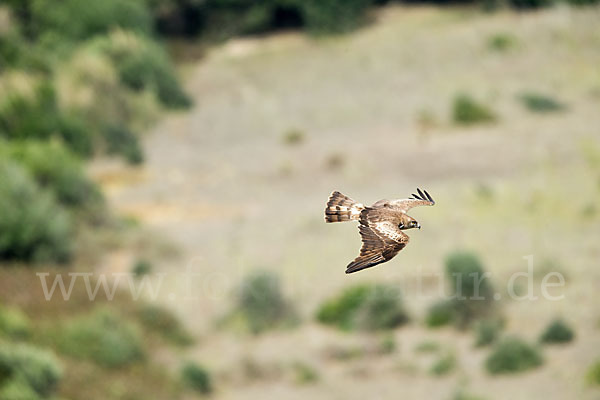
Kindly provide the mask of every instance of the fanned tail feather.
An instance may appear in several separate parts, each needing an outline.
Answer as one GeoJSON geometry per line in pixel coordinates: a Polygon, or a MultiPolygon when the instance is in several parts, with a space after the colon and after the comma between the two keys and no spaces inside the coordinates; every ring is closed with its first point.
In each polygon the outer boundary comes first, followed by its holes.
{"type": "Polygon", "coordinates": [[[360,212],[365,208],[363,204],[355,202],[354,200],[343,194],[335,190],[329,197],[325,211],[325,220],[327,223],[338,222],[343,222],[353,220],[359,220],[360,212]]]}

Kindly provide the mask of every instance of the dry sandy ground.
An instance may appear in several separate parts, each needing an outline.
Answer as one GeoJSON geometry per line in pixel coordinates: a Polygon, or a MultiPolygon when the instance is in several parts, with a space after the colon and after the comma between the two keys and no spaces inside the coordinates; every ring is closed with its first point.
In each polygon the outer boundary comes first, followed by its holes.
{"type": "MultiPolygon", "coordinates": [[[[216,398],[415,399],[450,399],[460,387],[485,399],[600,399],[600,391],[584,385],[586,367],[600,357],[599,260],[600,248],[600,9],[557,8],[533,13],[484,15],[469,10],[397,7],[383,10],[374,24],[348,36],[315,40],[293,33],[231,41],[210,51],[203,60],[185,67],[188,91],[197,99],[193,111],[169,116],[144,139],[148,159],[143,169],[131,171],[100,166],[94,170],[116,208],[164,235],[181,249],[181,257],[159,261],[158,270],[167,274],[158,300],[170,304],[201,339],[188,355],[215,370],[219,387],[216,398]],[[575,343],[545,350],[545,366],[531,372],[505,377],[490,377],[481,366],[489,350],[473,349],[473,335],[448,329],[429,330],[422,326],[424,310],[439,297],[444,256],[454,249],[471,249],[480,255],[500,294],[508,330],[532,341],[554,316],[564,316],[577,330],[575,343]],[[410,233],[411,243],[393,262],[347,277],[344,266],[357,254],[361,240],[352,224],[324,225],[322,215],[327,195],[335,188],[364,203],[409,195],[417,186],[428,189],[437,201],[436,207],[412,210],[424,229],[410,233]],[[311,318],[319,302],[354,282],[385,282],[399,283],[414,322],[393,332],[399,350],[388,356],[369,355],[348,361],[334,361],[325,354],[331,346],[373,346],[381,337],[343,334],[316,325],[311,318]],[[298,330],[266,334],[257,338],[215,330],[213,321],[231,306],[230,293],[247,272],[259,267],[279,272],[285,290],[306,318],[298,330]],[[538,272],[553,259],[554,267],[567,276],[566,287],[553,290],[562,300],[511,301],[504,289],[512,273],[526,270],[526,255],[533,255],[538,272]],[[450,113],[453,97],[463,91],[491,106],[500,115],[497,123],[466,128],[454,126],[450,113]],[[413,349],[422,341],[434,341],[456,356],[458,368],[446,377],[434,377],[427,371],[438,356],[418,353],[413,349]],[[525,109],[517,97],[526,91],[544,93],[568,105],[566,111],[536,115],[525,109]],[[315,367],[321,379],[312,385],[297,385],[289,375],[288,366],[298,360],[315,367]],[[496,34],[509,35],[515,44],[505,51],[492,51],[487,42],[496,34]],[[285,132],[293,129],[303,132],[305,140],[295,145],[284,144],[285,132]],[[260,378],[248,379],[242,366],[249,363],[264,371],[260,378]],[[421,291],[415,285],[420,277],[427,277],[421,291]],[[186,277],[185,270],[199,275],[186,277]]],[[[535,288],[539,293],[540,273],[536,272],[535,288]]]]}

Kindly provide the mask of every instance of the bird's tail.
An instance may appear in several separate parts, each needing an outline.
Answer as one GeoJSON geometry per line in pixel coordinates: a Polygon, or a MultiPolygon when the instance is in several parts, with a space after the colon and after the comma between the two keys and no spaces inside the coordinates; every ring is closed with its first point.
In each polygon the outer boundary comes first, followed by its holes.
{"type": "Polygon", "coordinates": [[[363,204],[355,202],[354,200],[335,190],[329,197],[325,211],[325,220],[327,223],[338,222],[342,222],[354,220],[358,220],[361,212],[365,208],[363,204]]]}

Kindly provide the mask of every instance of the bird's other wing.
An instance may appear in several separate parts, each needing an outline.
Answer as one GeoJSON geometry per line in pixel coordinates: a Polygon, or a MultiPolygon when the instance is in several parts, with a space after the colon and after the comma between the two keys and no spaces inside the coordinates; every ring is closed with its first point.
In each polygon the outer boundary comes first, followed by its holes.
{"type": "Polygon", "coordinates": [[[360,251],[360,255],[347,266],[346,273],[351,273],[374,266],[387,261],[394,257],[397,253],[405,247],[410,238],[398,228],[398,216],[396,211],[386,207],[382,208],[372,208],[368,207],[361,212],[359,229],[362,239],[362,246],[360,251]]]}
{"type": "Polygon", "coordinates": [[[426,190],[422,191],[417,188],[417,194],[412,194],[412,197],[405,199],[395,200],[389,203],[391,206],[401,211],[405,212],[414,207],[419,206],[432,206],[436,203],[426,190]]]}

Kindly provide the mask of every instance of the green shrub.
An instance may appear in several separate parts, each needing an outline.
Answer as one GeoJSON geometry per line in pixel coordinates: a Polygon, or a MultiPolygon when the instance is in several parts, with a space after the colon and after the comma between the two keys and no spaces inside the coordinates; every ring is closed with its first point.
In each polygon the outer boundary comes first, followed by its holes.
{"type": "Polygon", "coordinates": [[[73,239],[69,216],[55,202],[52,196],[39,188],[31,177],[21,168],[15,164],[5,160],[0,160],[0,209],[2,213],[0,220],[0,259],[39,262],[53,261],[60,262],[66,262],[71,257],[73,239]]]}
{"type": "Polygon", "coordinates": [[[600,360],[598,361],[597,361],[589,367],[586,377],[587,382],[591,385],[596,385],[600,386],[600,360]]]}
{"type": "Polygon", "coordinates": [[[202,366],[192,362],[188,362],[182,366],[181,372],[182,380],[186,386],[202,394],[210,394],[213,390],[213,386],[211,376],[208,370],[202,366]]]}
{"type": "Polygon", "coordinates": [[[63,140],[68,147],[80,155],[89,156],[92,152],[92,138],[81,120],[75,116],[63,113],[59,108],[54,88],[49,82],[43,82],[35,87],[35,94],[29,97],[16,93],[8,93],[0,98],[0,135],[14,140],[36,139],[45,140],[55,136],[63,140]]]}
{"type": "Polygon", "coordinates": [[[152,272],[153,268],[152,264],[147,260],[143,259],[138,259],[134,264],[131,270],[135,277],[142,277],[142,276],[150,274],[152,272]]]}
{"type": "Polygon", "coordinates": [[[266,330],[279,327],[292,325],[296,320],[296,312],[288,300],[284,298],[280,285],[279,278],[273,273],[266,271],[258,271],[247,276],[242,283],[236,294],[235,308],[231,316],[241,318],[243,324],[245,328],[254,333],[260,333],[266,330]]]}
{"type": "Polygon", "coordinates": [[[346,32],[356,28],[365,22],[368,10],[372,3],[372,0],[305,0],[301,2],[303,15],[307,29],[315,33],[335,33],[346,32]]]}
{"type": "Polygon", "coordinates": [[[439,376],[447,375],[455,369],[456,365],[456,357],[452,354],[446,354],[436,360],[430,369],[430,372],[432,375],[439,376]]]}
{"type": "Polygon", "coordinates": [[[564,343],[572,341],[575,335],[571,327],[564,321],[560,319],[552,321],[541,335],[539,339],[541,343],[551,344],[552,343],[564,343]]]}
{"type": "Polygon", "coordinates": [[[492,374],[513,373],[519,372],[538,367],[543,363],[543,359],[538,349],[525,342],[520,339],[512,337],[509,337],[502,340],[495,345],[491,353],[485,361],[485,365],[488,372],[492,374]]]}
{"type": "Polygon", "coordinates": [[[317,319],[324,324],[333,325],[343,330],[371,330],[392,329],[408,321],[408,317],[401,300],[400,293],[396,286],[374,285],[360,285],[345,289],[340,295],[325,302],[319,309],[317,313],[317,319]]]}
{"type": "Polygon", "coordinates": [[[183,346],[191,344],[193,340],[189,333],[185,330],[180,321],[173,313],[166,309],[155,305],[145,305],[138,312],[138,316],[141,323],[146,329],[157,333],[167,340],[174,344],[183,346]]]}
{"type": "Polygon", "coordinates": [[[174,69],[165,50],[155,43],[142,37],[122,32],[117,32],[105,37],[99,38],[92,43],[92,47],[96,47],[111,59],[121,81],[125,86],[135,91],[147,89],[154,91],[159,101],[165,106],[171,108],[188,108],[191,104],[191,100],[184,92],[176,76],[174,69]]]}
{"type": "Polygon", "coordinates": [[[469,125],[479,123],[483,123],[495,121],[497,117],[493,111],[486,106],[477,102],[476,100],[465,94],[461,94],[456,96],[453,103],[453,119],[455,123],[463,125],[469,125]]]}
{"type": "Polygon", "coordinates": [[[494,311],[493,300],[493,288],[488,278],[485,274],[483,267],[478,257],[474,253],[458,251],[449,255],[446,260],[446,276],[450,283],[452,297],[449,301],[454,309],[454,321],[457,326],[464,328],[477,319],[491,315],[494,311]]]}
{"type": "Polygon", "coordinates": [[[20,344],[8,344],[0,342],[0,370],[4,379],[0,379],[0,398],[5,399],[36,398],[35,396],[47,397],[53,393],[62,376],[62,369],[55,357],[49,352],[31,346],[20,344]],[[19,394],[24,397],[18,397],[19,394]]]}
{"type": "Polygon", "coordinates": [[[564,110],[566,108],[565,105],[550,97],[541,94],[528,92],[520,95],[519,98],[524,106],[530,111],[538,113],[545,113],[564,110]]]}
{"type": "Polygon", "coordinates": [[[81,162],[71,152],[58,142],[24,141],[26,142],[0,142],[0,155],[13,159],[25,167],[41,187],[45,188],[52,192],[60,203],[68,207],[83,208],[91,210],[102,205],[103,201],[101,193],[97,186],[86,177],[81,162]]]}
{"type": "Polygon", "coordinates": [[[511,48],[515,46],[516,42],[516,38],[510,34],[498,33],[493,35],[488,38],[488,48],[495,51],[502,52],[506,51],[511,48]]]}
{"type": "Polygon", "coordinates": [[[138,332],[132,325],[107,309],[100,309],[89,315],[76,318],[68,322],[62,330],[58,345],[62,352],[75,358],[91,360],[101,366],[108,368],[115,368],[132,364],[142,359],[144,354],[138,332]]]}
{"type": "Polygon", "coordinates": [[[28,337],[31,332],[30,320],[23,312],[16,308],[7,308],[0,306],[0,335],[3,335],[12,339],[23,339],[28,337]]]}
{"type": "Polygon", "coordinates": [[[475,325],[475,347],[481,347],[485,346],[495,343],[499,337],[502,327],[502,322],[496,319],[486,319],[478,321],[475,325]]]}
{"type": "Polygon", "coordinates": [[[425,322],[428,327],[434,328],[446,325],[451,323],[456,320],[455,313],[455,309],[451,301],[442,300],[435,303],[428,309],[425,322]]]}
{"type": "Polygon", "coordinates": [[[107,125],[103,131],[103,135],[106,143],[106,150],[108,154],[118,154],[124,156],[128,163],[134,165],[141,164],[144,160],[144,156],[137,136],[131,132],[128,128],[118,125],[107,125]]]}
{"type": "Polygon", "coordinates": [[[152,29],[152,20],[143,0],[130,0],[126,1],[116,0],[89,1],[85,0],[65,0],[58,2],[50,0],[38,0],[33,2],[31,10],[31,29],[39,36],[45,33],[51,32],[65,38],[77,41],[110,31],[115,28],[120,28],[135,31],[146,34],[150,33],[152,29]]]}

